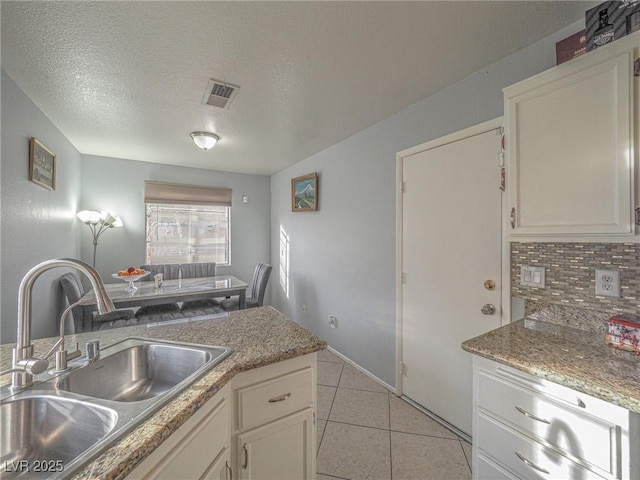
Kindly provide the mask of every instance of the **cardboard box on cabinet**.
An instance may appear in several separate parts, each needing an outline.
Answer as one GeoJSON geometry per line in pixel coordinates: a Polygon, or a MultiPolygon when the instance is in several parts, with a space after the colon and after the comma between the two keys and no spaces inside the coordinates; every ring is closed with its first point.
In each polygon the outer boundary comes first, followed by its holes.
{"type": "Polygon", "coordinates": [[[586,32],[587,52],[612,42],[629,34],[640,29],[640,0],[629,0],[613,1],[604,2],[593,8],[586,11],[585,16],[585,28],[586,32]]]}

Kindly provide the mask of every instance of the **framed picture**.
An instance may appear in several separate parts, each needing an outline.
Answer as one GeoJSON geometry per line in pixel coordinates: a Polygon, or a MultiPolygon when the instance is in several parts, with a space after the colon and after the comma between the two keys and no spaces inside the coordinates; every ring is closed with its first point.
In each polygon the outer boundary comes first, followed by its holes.
{"type": "Polygon", "coordinates": [[[315,211],[318,209],[318,182],[317,173],[313,173],[295,178],[291,179],[291,187],[292,209],[293,212],[315,211]]]}
{"type": "Polygon", "coordinates": [[[56,155],[34,137],[31,137],[30,142],[29,171],[29,179],[33,182],[41,186],[55,191],[56,169],[56,155]]]}

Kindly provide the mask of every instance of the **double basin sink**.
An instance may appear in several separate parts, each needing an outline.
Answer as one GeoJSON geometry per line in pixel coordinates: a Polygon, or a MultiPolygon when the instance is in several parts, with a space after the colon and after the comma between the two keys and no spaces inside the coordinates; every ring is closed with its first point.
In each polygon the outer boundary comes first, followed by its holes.
{"type": "Polygon", "coordinates": [[[0,479],[27,478],[67,478],[115,441],[133,429],[181,391],[232,353],[230,348],[177,343],[137,338],[130,338],[102,350],[99,359],[57,377],[42,382],[0,403],[0,479]]]}

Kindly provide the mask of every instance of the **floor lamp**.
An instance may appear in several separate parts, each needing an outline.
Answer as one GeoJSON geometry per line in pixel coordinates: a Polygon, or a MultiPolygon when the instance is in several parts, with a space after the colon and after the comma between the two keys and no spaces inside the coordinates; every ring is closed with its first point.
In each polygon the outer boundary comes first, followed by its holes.
{"type": "Polygon", "coordinates": [[[98,238],[108,229],[113,228],[122,227],[123,223],[120,217],[116,217],[106,211],[94,211],[84,210],[77,213],[76,217],[90,228],[93,238],[93,261],[92,265],[95,269],[96,253],[98,242],[98,238]]]}

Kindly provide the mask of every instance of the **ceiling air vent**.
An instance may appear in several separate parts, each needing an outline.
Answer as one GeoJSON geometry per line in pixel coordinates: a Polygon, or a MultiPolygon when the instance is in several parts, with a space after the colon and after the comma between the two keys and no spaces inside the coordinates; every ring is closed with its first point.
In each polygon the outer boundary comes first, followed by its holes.
{"type": "Polygon", "coordinates": [[[240,87],[229,84],[213,79],[212,79],[208,86],[202,103],[205,104],[220,108],[227,108],[236,95],[240,87]]]}

